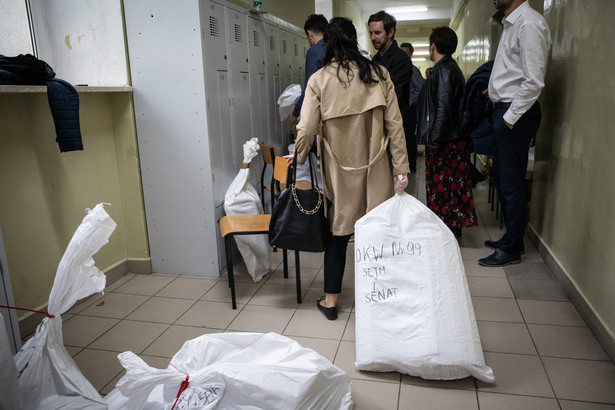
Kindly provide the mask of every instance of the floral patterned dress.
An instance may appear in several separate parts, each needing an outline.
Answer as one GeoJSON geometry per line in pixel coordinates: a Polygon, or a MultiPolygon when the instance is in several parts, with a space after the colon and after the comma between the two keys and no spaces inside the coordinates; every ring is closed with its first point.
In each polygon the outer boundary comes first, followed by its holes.
{"type": "Polygon", "coordinates": [[[478,225],[478,221],[473,200],[470,173],[470,154],[468,142],[460,140],[446,142],[436,153],[425,153],[427,206],[437,215],[438,215],[449,228],[459,229],[478,225]]]}

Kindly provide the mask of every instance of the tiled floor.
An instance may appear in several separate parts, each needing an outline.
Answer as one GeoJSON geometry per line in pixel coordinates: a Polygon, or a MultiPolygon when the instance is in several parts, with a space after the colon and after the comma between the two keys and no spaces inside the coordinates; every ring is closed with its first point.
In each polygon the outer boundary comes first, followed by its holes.
{"type": "MultiPolygon", "coordinates": [[[[304,303],[296,304],[294,270],[290,269],[291,278],[283,279],[280,252],[271,253],[272,272],[259,283],[254,283],[241,265],[236,268],[238,310],[232,310],[226,276],[219,279],[170,275],[128,275],[108,286],[104,296],[96,295],[74,307],[64,317],[64,343],[85,375],[102,394],[109,393],[124,372],[115,356],[128,349],[138,354],[151,366],[164,368],[185,341],[203,334],[234,331],[277,332],[315,350],[349,374],[352,379],[352,396],[356,409],[575,409],[615,409],[615,368],[558,285],[536,250],[528,240],[522,264],[501,268],[484,268],[477,265],[477,259],[490,253],[481,245],[485,239],[498,239],[502,233],[487,202],[487,185],[483,182],[474,190],[481,226],[465,230],[459,242],[486,361],[493,369],[497,383],[492,385],[469,379],[445,382],[428,381],[395,373],[360,372],[354,369],[355,345],[353,264],[350,258],[339,303],[340,313],[337,321],[327,321],[316,308],[315,302],[323,287],[322,254],[301,254],[301,269],[304,303]]],[[[419,198],[424,199],[424,179],[419,178],[419,198]]]]}

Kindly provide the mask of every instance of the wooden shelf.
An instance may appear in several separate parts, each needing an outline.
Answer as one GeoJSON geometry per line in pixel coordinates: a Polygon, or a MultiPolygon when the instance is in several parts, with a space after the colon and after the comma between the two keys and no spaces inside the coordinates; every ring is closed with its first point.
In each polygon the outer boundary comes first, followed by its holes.
{"type": "MultiPolygon", "coordinates": [[[[0,93],[47,93],[47,87],[43,85],[0,85],[0,93]]],[[[74,86],[78,93],[99,92],[132,92],[133,90],[132,86],[74,86]]]]}

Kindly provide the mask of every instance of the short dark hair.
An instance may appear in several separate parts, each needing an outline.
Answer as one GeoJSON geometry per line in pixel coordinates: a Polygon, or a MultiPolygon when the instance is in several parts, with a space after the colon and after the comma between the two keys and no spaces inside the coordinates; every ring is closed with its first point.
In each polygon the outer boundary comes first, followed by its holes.
{"type": "Polygon", "coordinates": [[[372,22],[378,22],[382,20],[385,32],[388,34],[391,29],[394,29],[393,39],[396,31],[396,21],[395,17],[389,14],[384,11],[380,11],[376,13],[371,15],[368,20],[368,25],[372,22]]]}
{"type": "Polygon", "coordinates": [[[434,28],[429,38],[430,44],[434,44],[437,50],[441,54],[446,55],[450,55],[455,52],[457,47],[458,41],[456,34],[451,28],[447,27],[437,27],[439,28],[434,28]]]}
{"type": "Polygon", "coordinates": [[[309,30],[317,34],[324,34],[326,30],[328,25],[328,21],[323,15],[319,14],[311,14],[307,19],[304,25],[304,30],[307,36],[307,31],[309,30]]]}
{"type": "Polygon", "coordinates": [[[406,43],[401,43],[399,47],[402,48],[407,48],[409,49],[411,54],[415,53],[414,52],[414,48],[411,43],[410,43],[404,42],[406,43]]]}

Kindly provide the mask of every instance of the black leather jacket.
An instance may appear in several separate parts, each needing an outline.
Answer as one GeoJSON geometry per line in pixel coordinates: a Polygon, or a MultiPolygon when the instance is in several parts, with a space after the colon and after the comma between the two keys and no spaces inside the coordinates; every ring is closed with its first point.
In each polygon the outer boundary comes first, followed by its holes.
{"type": "Polygon", "coordinates": [[[417,105],[418,122],[417,131],[417,143],[426,145],[429,150],[436,150],[446,142],[457,139],[461,136],[460,131],[459,109],[464,87],[464,77],[456,62],[449,56],[443,56],[434,66],[430,74],[426,80],[420,93],[417,105]]]}

